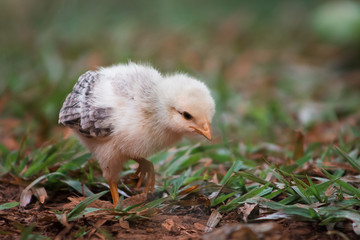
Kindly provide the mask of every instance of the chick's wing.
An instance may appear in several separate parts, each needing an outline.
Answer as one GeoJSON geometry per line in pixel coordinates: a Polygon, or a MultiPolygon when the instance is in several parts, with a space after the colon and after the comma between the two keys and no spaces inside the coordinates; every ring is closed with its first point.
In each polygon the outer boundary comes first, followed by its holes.
{"type": "Polygon", "coordinates": [[[111,114],[112,108],[101,108],[94,106],[93,91],[96,83],[99,79],[99,74],[93,71],[89,71],[80,76],[71,93],[67,97],[60,111],[59,122],[76,130],[87,137],[105,137],[111,134],[113,130],[113,126],[107,120],[111,114]]]}

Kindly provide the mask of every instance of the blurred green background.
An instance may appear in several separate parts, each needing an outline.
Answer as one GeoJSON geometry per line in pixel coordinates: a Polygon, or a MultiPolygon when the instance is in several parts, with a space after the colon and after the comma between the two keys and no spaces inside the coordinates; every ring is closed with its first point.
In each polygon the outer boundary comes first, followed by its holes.
{"type": "Polygon", "coordinates": [[[193,1],[142,0],[138,1],[68,1],[2,0],[0,4],[0,73],[0,142],[11,148],[17,148],[19,139],[25,134],[35,145],[41,145],[46,140],[59,138],[65,130],[57,125],[58,112],[66,96],[71,90],[78,77],[87,70],[131,60],[150,63],[163,72],[185,71],[205,81],[212,88],[217,104],[217,112],[213,126],[218,140],[252,142],[274,141],[280,144],[288,141],[294,129],[309,131],[317,124],[341,120],[358,114],[360,98],[360,4],[356,1],[315,1],[311,0],[295,1],[240,1],[236,0],[224,1],[203,0],[193,1]]]}

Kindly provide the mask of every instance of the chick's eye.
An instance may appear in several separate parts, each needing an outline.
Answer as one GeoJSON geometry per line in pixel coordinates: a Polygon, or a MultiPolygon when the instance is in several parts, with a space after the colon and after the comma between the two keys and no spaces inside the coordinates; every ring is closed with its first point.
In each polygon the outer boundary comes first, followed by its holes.
{"type": "Polygon", "coordinates": [[[187,120],[191,120],[193,118],[192,115],[187,112],[183,112],[183,117],[187,120]]]}

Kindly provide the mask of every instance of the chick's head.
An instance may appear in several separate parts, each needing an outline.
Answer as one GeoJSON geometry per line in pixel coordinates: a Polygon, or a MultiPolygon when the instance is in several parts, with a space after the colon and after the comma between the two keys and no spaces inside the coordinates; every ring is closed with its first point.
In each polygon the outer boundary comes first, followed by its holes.
{"type": "Polygon", "coordinates": [[[202,82],[183,74],[175,74],[177,75],[168,76],[164,83],[168,102],[169,124],[173,131],[184,134],[193,133],[197,133],[202,135],[211,141],[211,130],[210,126],[215,110],[215,104],[213,98],[212,98],[208,89],[202,82]]]}

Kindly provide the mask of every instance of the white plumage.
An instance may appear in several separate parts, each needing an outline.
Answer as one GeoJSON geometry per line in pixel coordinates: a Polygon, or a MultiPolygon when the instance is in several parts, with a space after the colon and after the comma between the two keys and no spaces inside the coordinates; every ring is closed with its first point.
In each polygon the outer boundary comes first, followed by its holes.
{"type": "Polygon", "coordinates": [[[148,180],[144,192],[153,191],[155,182],[155,175],[152,163],[144,158],[173,144],[182,138],[185,134],[199,133],[211,140],[210,124],[214,113],[214,101],[207,87],[201,82],[185,74],[180,73],[169,75],[163,75],[150,66],[131,63],[102,68],[97,71],[89,71],[81,76],[71,92],[67,97],[60,112],[59,122],[72,128],[84,144],[100,163],[104,176],[109,183],[115,206],[118,200],[117,185],[118,175],[127,160],[132,159],[139,163],[139,167],[136,173],[140,176],[138,187],[146,176],[148,180]]]}

